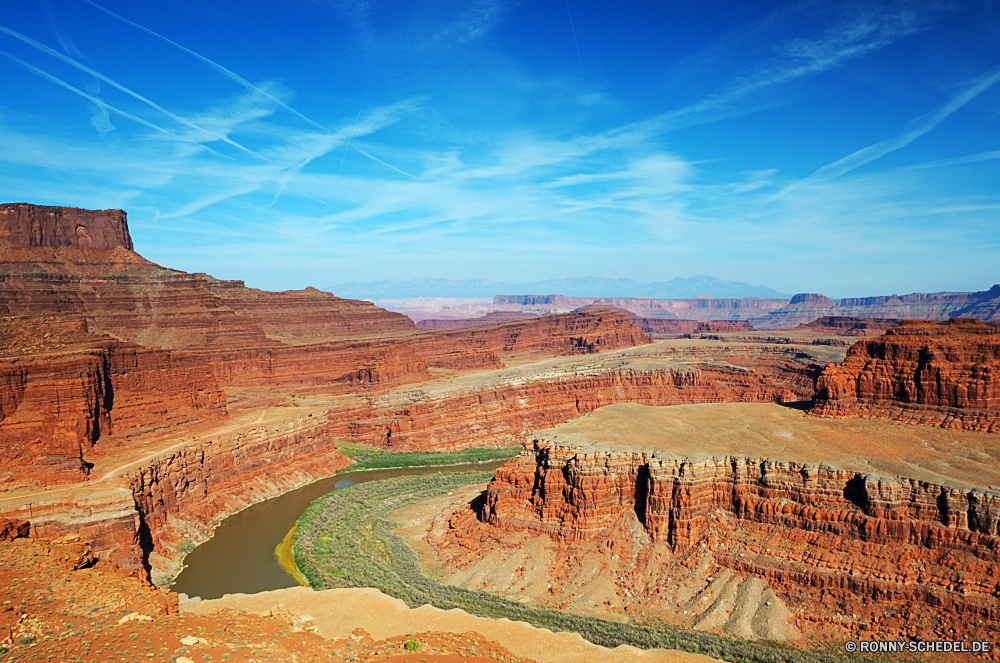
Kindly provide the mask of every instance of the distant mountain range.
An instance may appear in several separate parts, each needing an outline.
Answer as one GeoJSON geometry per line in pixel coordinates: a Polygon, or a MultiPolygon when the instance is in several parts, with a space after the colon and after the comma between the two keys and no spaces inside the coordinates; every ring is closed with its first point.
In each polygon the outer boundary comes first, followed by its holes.
{"type": "Polygon", "coordinates": [[[709,276],[694,276],[686,278],[677,277],[668,281],[646,283],[619,277],[573,277],[523,283],[507,283],[484,279],[454,280],[422,278],[398,281],[358,282],[341,283],[324,289],[344,298],[379,300],[384,299],[410,299],[420,297],[472,298],[491,298],[496,295],[557,294],[573,297],[646,297],[660,299],[685,299],[699,296],[723,298],[761,297],[787,299],[792,296],[761,285],[756,286],[739,282],[725,281],[709,276]]]}

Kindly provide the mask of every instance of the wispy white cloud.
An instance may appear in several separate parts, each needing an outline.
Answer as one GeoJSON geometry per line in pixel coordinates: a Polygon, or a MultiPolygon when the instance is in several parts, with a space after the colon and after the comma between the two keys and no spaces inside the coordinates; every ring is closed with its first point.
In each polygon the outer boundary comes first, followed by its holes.
{"type": "Polygon", "coordinates": [[[193,129],[203,134],[203,140],[210,138],[224,142],[236,148],[264,160],[262,156],[222,134],[208,130],[182,117],[175,114],[149,99],[91,68],[31,38],[4,26],[0,24],[0,31],[36,49],[84,72],[106,83],[145,104],[188,128],[193,129]]]}
{"type": "Polygon", "coordinates": [[[972,80],[963,90],[937,109],[913,120],[907,130],[897,136],[866,147],[818,169],[811,175],[811,179],[828,179],[837,177],[882,157],[890,153],[903,148],[935,128],[946,119],[988,89],[1000,81],[1000,68],[972,80]]]}
{"type": "Polygon", "coordinates": [[[1000,150],[991,150],[961,157],[933,161],[910,165],[905,168],[910,169],[921,169],[938,168],[975,163],[992,160],[1000,159],[1000,150]]]}
{"type": "Polygon", "coordinates": [[[462,46],[485,36],[500,22],[510,8],[510,3],[503,0],[475,0],[467,5],[459,17],[436,32],[427,41],[425,47],[438,48],[457,46],[462,46]]]}
{"type": "MultiPolygon", "coordinates": [[[[896,3],[887,5],[840,3],[824,7],[814,2],[804,1],[777,11],[765,19],[689,60],[684,67],[693,72],[731,62],[754,61],[750,69],[735,73],[729,85],[697,102],[664,114],[660,119],[668,129],[682,128],[756,110],[758,106],[746,104],[747,99],[769,90],[840,67],[847,62],[874,52],[928,28],[946,7],[938,3],[896,3]],[[773,46],[774,33],[784,33],[790,21],[829,24],[820,34],[809,37],[799,36],[773,46]],[[760,49],[759,43],[766,43],[771,55],[748,58],[744,52],[750,43],[760,49]],[[819,17],[828,12],[834,13],[830,16],[819,17]]],[[[765,105],[777,103],[773,101],[757,101],[765,105]]]]}

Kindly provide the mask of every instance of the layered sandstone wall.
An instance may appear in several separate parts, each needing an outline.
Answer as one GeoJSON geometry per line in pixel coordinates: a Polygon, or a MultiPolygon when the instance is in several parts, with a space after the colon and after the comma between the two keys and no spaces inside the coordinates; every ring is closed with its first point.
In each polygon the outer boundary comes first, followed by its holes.
{"type": "Polygon", "coordinates": [[[1000,491],[964,489],[904,478],[843,471],[820,465],[741,456],[704,459],[665,457],[655,453],[586,451],[536,438],[519,456],[496,471],[479,518],[492,526],[542,533],[570,545],[610,537],[621,516],[631,511],[654,543],[661,542],[678,554],[694,549],[710,554],[714,564],[768,580],[783,596],[802,601],[811,593],[832,593],[842,611],[916,600],[952,615],[964,613],[995,621],[1000,613],[1000,491]]]}
{"type": "Polygon", "coordinates": [[[799,349],[744,345],[720,348],[677,348],[654,356],[655,361],[603,360],[594,357],[595,362],[525,375],[515,372],[497,375],[489,384],[431,392],[416,387],[396,389],[373,400],[362,399],[333,413],[336,435],[343,439],[402,449],[451,449],[479,446],[516,445],[533,431],[577,417],[607,405],[626,402],[660,406],[680,404],[730,402],[792,402],[812,399],[813,383],[822,365],[799,349]]]}
{"type": "Polygon", "coordinates": [[[153,579],[160,583],[178,572],[182,554],[178,549],[183,540],[197,542],[208,537],[223,518],[252,504],[281,494],[299,486],[333,474],[353,462],[336,450],[330,424],[321,417],[304,416],[275,424],[261,425],[198,444],[193,444],[159,458],[128,474],[125,479],[130,488],[137,513],[141,514],[139,541],[145,549],[153,579]]]}
{"type": "Polygon", "coordinates": [[[0,518],[29,520],[33,537],[54,539],[74,532],[90,543],[96,555],[143,576],[149,573],[161,585],[179,572],[182,541],[198,542],[208,537],[223,518],[252,504],[337,472],[352,462],[336,451],[330,425],[325,417],[308,415],[271,424],[259,424],[190,444],[146,462],[118,478],[85,486],[0,499],[0,518]]]}
{"type": "MultiPolygon", "coordinates": [[[[611,308],[590,308],[583,311],[508,322],[486,327],[477,327],[433,332],[416,337],[409,342],[414,351],[425,358],[429,366],[453,367],[455,357],[467,353],[479,353],[486,359],[506,354],[538,352],[556,356],[578,354],[588,354],[649,343],[651,339],[634,326],[625,312],[611,308]]],[[[482,366],[489,369],[496,366],[482,366]]]]}
{"type": "Polygon", "coordinates": [[[124,211],[115,209],[107,210],[89,210],[61,207],[40,206],[23,203],[0,204],[0,240],[21,246],[40,247],[56,247],[67,246],[107,250],[119,247],[132,251],[133,247],[124,211]]]}
{"type": "Polygon", "coordinates": [[[538,529],[566,539],[589,539],[605,531],[625,509],[635,510],[653,541],[666,541],[676,549],[685,549],[701,539],[709,514],[721,509],[751,521],[771,523],[808,531],[825,531],[864,540],[938,546],[981,547],[989,559],[1000,558],[1000,492],[965,490],[920,481],[837,470],[825,466],[747,457],[729,457],[698,460],[659,457],[654,453],[583,452],[579,449],[552,444],[545,440],[536,440],[514,460],[497,470],[487,494],[484,518],[494,524],[538,529]]]}
{"type": "Polygon", "coordinates": [[[862,337],[879,336],[900,323],[900,319],[866,318],[861,318],[845,316],[825,316],[806,324],[799,325],[796,329],[805,329],[829,333],[834,333],[839,336],[862,337]]]}
{"type": "Polygon", "coordinates": [[[943,427],[1000,432],[1000,329],[967,319],[954,319],[945,324],[905,321],[878,338],[860,340],[849,349],[844,363],[827,365],[817,379],[815,404],[811,413],[821,416],[872,416],[943,427]]]}
{"type": "Polygon", "coordinates": [[[19,481],[32,480],[42,484],[82,480],[87,471],[87,461],[103,454],[102,440],[116,434],[119,440],[139,431],[145,433],[191,419],[208,422],[226,417],[226,401],[209,368],[189,358],[87,333],[85,322],[79,319],[52,317],[43,319],[5,319],[0,322],[0,338],[4,343],[0,355],[0,459],[4,468],[0,473],[17,472],[19,481]]]}

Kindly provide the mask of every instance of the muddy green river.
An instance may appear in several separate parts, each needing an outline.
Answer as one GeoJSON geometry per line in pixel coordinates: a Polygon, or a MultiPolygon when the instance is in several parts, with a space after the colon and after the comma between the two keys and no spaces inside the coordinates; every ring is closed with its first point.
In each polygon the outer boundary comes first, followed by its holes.
{"type": "Polygon", "coordinates": [[[500,467],[506,460],[487,463],[343,472],[254,505],[225,519],[210,539],[199,546],[184,559],[185,567],[170,587],[172,591],[206,599],[218,598],[231,593],[253,593],[296,586],[296,582],[278,563],[274,551],[310,503],[325,494],[361,483],[403,476],[448,472],[489,471],[500,467]]]}

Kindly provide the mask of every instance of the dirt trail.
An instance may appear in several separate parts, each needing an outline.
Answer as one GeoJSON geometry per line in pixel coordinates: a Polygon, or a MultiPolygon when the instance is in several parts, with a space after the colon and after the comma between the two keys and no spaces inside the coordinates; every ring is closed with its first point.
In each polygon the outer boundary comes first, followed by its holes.
{"type": "Polygon", "coordinates": [[[543,663],[572,663],[596,661],[611,663],[651,662],[660,663],[709,663],[715,660],[706,656],[671,650],[642,650],[625,645],[610,649],[589,643],[576,633],[557,633],[534,627],[526,623],[477,617],[458,609],[446,611],[427,605],[412,610],[399,600],[386,595],[375,589],[334,589],[317,591],[302,586],[249,595],[238,594],[182,606],[182,612],[202,615],[228,608],[259,613],[280,605],[296,615],[309,615],[324,638],[345,638],[356,628],[363,628],[377,640],[413,633],[430,631],[459,633],[473,631],[499,643],[516,656],[531,658],[543,663]]]}

